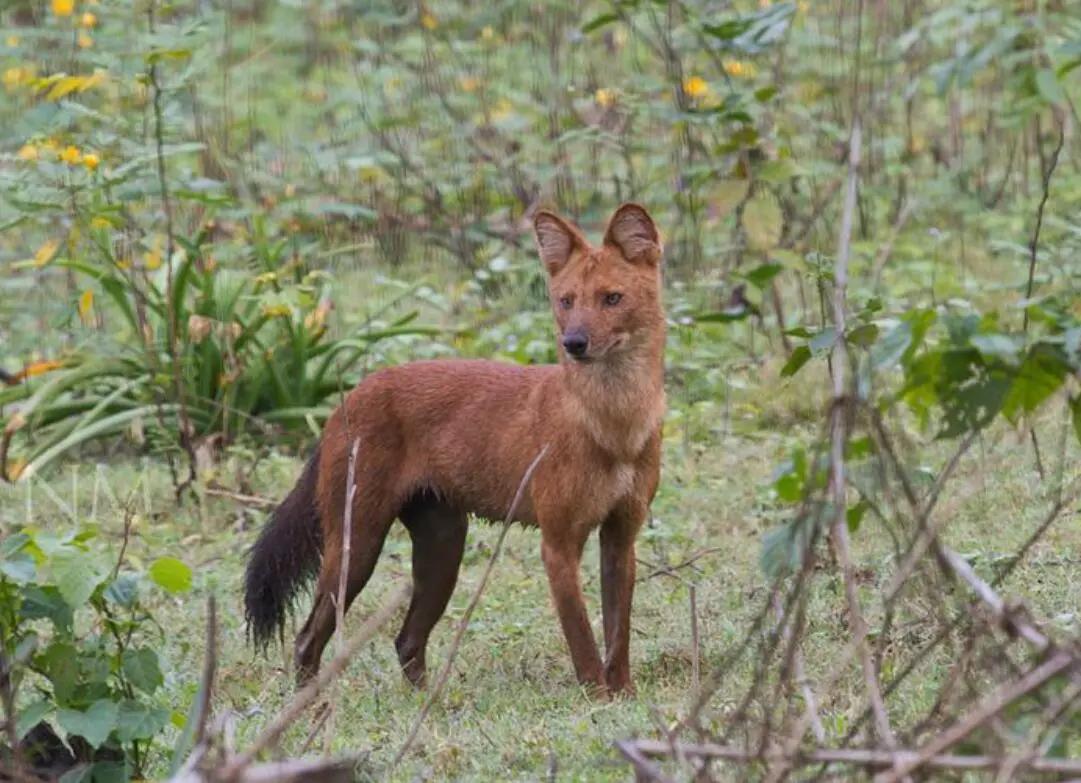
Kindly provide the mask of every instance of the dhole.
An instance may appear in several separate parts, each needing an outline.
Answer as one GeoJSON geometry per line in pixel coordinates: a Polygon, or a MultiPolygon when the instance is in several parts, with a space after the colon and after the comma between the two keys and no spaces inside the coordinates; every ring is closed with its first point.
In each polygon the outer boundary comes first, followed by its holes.
{"type": "Polygon", "coordinates": [[[475,360],[421,361],[375,372],[353,389],[327,423],[322,439],[293,490],[273,513],[252,550],[246,574],[246,615],[255,643],[265,645],[283,625],[285,614],[302,583],[319,569],[313,607],[294,645],[298,679],[313,675],[335,626],[348,458],[354,440],[360,438],[346,609],[369,580],[392,522],[400,518],[412,538],[413,597],[395,645],[404,674],[415,685],[424,682],[426,644],[454,589],[464,548],[468,512],[494,520],[504,517],[528,465],[545,445],[549,445],[516,515],[516,521],[540,527],[542,561],[578,680],[604,693],[633,690],[629,666],[630,616],[635,577],[635,542],[658,484],[661,450],[665,321],[661,300],[661,242],[652,219],[641,205],[623,204],[610,219],[602,244],[593,247],[576,227],[547,210],[534,217],[535,241],[547,271],[550,298],[559,334],[559,365],[527,367],[475,360]],[[599,528],[605,659],[600,658],[583,598],[579,572],[584,543],[593,529],[599,528]]]}

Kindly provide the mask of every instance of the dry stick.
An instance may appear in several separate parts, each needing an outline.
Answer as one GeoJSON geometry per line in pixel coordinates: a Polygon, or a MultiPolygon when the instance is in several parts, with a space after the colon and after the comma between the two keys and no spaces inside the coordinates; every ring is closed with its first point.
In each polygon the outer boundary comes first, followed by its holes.
{"type": "Polygon", "coordinates": [[[296,694],[293,699],[262,732],[247,750],[233,758],[219,776],[222,781],[234,780],[258,754],[275,743],[308,706],[316,700],[321,692],[344,671],[350,660],[401,607],[409,598],[412,588],[406,583],[400,587],[385,604],[364,623],[357,633],[329,663],[321,669],[317,677],[296,694]]]}
{"type": "Polygon", "coordinates": [[[227,498],[243,504],[265,508],[275,508],[280,502],[267,498],[233,491],[225,488],[213,487],[204,487],[203,492],[208,495],[227,498]]]}
{"type": "MultiPolygon", "coordinates": [[[[663,783],[670,783],[671,779],[664,775],[658,766],[648,760],[640,749],[641,741],[637,742],[625,740],[619,740],[614,743],[619,752],[634,766],[636,783],[641,782],[657,781],[663,783]]],[[[663,746],[664,752],[655,755],[668,755],[671,751],[671,746],[661,743],[656,744],[663,746]]]]}
{"type": "Polygon", "coordinates": [[[1034,286],[1034,276],[1037,260],[1037,255],[1045,208],[1049,195],[1051,178],[1057,165],[1064,142],[1064,128],[1062,122],[1058,123],[1059,139],[1048,166],[1042,173],[1042,193],[1040,202],[1037,209],[1036,222],[1029,246],[1029,263],[1026,290],[1026,304],[1023,315],[1023,331],[1028,332],[1029,317],[1027,300],[1031,299],[1034,286]]]}
{"type": "Polygon", "coordinates": [[[459,623],[445,662],[436,683],[417,716],[405,740],[386,771],[387,776],[399,764],[414,742],[425,719],[447,683],[454,661],[473,613],[477,606],[491,574],[521,500],[535,470],[548,450],[547,443],[540,450],[523,474],[505,518],[502,529],[476,590],[459,623]]]}
{"type": "Polygon", "coordinates": [[[846,434],[846,414],[848,407],[845,384],[845,367],[848,360],[844,337],[846,324],[845,301],[853,217],[856,201],[861,151],[861,127],[858,117],[853,122],[849,146],[849,168],[834,275],[834,324],[836,335],[832,353],[833,395],[831,435],[831,489],[836,515],[831,532],[833,546],[842,569],[852,632],[859,641],[861,661],[869,700],[874,711],[877,735],[892,749],[896,743],[885,708],[871,651],[866,643],[867,627],[860,608],[857,587],[851,561],[846,513],[846,483],[844,457],[846,434]]]}
{"type": "MultiPolygon", "coordinates": [[[[824,748],[800,753],[791,761],[798,766],[825,764],[843,764],[863,766],[886,767],[917,759],[918,753],[907,750],[889,751],[866,749],[832,749],[824,748]]],[[[736,746],[708,743],[677,743],[678,751],[686,756],[748,762],[763,759],[761,755],[736,746]]],[[[969,770],[996,769],[1006,758],[986,755],[936,754],[923,762],[923,766],[941,769],[969,770]]],[[[1033,771],[1062,774],[1081,774],[1081,760],[1051,757],[1043,758],[1021,759],[1019,766],[1033,771]]],[[[668,743],[656,740],[638,740],[623,743],[641,757],[663,758],[673,753],[668,743]]]]}
{"type": "MultiPolygon", "coordinates": [[[[342,652],[345,643],[344,630],[344,617],[351,553],[353,522],[353,512],[356,489],[355,473],[360,441],[358,436],[353,442],[348,461],[343,527],[342,553],[339,569],[339,581],[335,604],[335,620],[338,633],[337,640],[338,655],[342,652]]],[[[335,733],[336,701],[332,692],[329,698],[329,706],[325,721],[327,728],[323,752],[328,753],[335,733]]]]}
{"type": "Polygon", "coordinates": [[[692,648],[692,687],[696,693],[700,687],[700,640],[699,636],[696,585],[689,582],[688,587],[692,648]]]}
{"type": "Polygon", "coordinates": [[[937,550],[941,561],[948,565],[958,577],[965,581],[991,610],[996,621],[1006,630],[1017,634],[1033,645],[1037,652],[1045,652],[1052,644],[1051,640],[1017,612],[1011,610],[992,588],[978,576],[966,560],[943,544],[937,544],[937,550]]]}
{"type": "Polygon", "coordinates": [[[208,597],[207,610],[206,641],[206,650],[201,681],[202,685],[197,696],[198,700],[198,707],[196,727],[193,737],[193,748],[201,745],[205,739],[208,720],[217,665],[217,642],[218,632],[216,599],[213,594],[208,597]]]}
{"type": "MultiPolygon", "coordinates": [[[[902,762],[893,769],[883,773],[876,779],[876,783],[893,783],[922,766],[931,758],[961,741],[1016,700],[1039,688],[1050,679],[1069,668],[1078,664],[1078,658],[1072,653],[1060,652],[1015,681],[1001,686],[984,699],[966,716],[935,736],[912,758],[902,762]]],[[[1081,770],[1081,761],[1076,769],[1081,770]]]]}

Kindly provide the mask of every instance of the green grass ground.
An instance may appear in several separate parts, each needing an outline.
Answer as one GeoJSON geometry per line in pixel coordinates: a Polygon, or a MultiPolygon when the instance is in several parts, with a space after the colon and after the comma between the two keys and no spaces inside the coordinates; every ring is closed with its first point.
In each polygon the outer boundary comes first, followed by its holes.
{"type": "MultiPolygon", "coordinates": [[[[669,427],[662,486],[654,506],[654,522],[642,535],[632,654],[638,697],[614,702],[593,702],[577,687],[547,595],[536,531],[514,528],[465,638],[442,702],[435,708],[393,779],[627,779],[628,771],[612,748],[614,738],[655,733],[684,714],[693,686],[687,579],[697,584],[703,673],[744,636],[767,593],[759,563],[760,535],[784,517],[768,491],[771,474],[792,442],[811,433],[807,424],[759,429],[751,424],[762,417],[798,419],[808,406],[804,387],[790,386],[771,395],[768,411],[760,409],[752,392],[732,402],[732,422],[695,422],[714,433],[706,439],[684,440],[685,418],[669,427]],[[712,549],[679,572],[681,579],[652,574],[659,565],[680,563],[706,549],[712,549]]],[[[120,543],[122,514],[109,495],[131,498],[139,512],[127,556],[137,564],[167,553],[184,559],[196,572],[191,594],[156,600],[167,693],[174,708],[184,710],[193,698],[203,657],[206,596],[218,596],[222,636],[214,708],[241,749],[292,695],[292,675],[280,648],[260,657],[245,645],[240,584],[247,550],[265,514],[219,496],[175,508],[164,463],[120,458],[97,468],[85,461],[34,482],[29,505],[26,486],[2,487],[0,523],[17,525],[30,515],[35,524],[61,530],[72,523],[55,500],[74,505],[80,518],[94,517],[114,552],[120,543]]],[[[950,543],[983,571],[1019,547],[1047,510],[1026,438],[1000,429],[986,435],[962,463],[939,508],[950,543]]],[[[361,755],[366,773],[380,780],[425,699],[399,675],[392,642],[400,616],[358,654],[339,683],[333,753],[361,755]]],[[[1055,525],[1002,590],[1029,602],[1037,616],[1075,634],[1081,626],[1081,529],[1073,508],[1055,525]]],[[[828,670],[846,635],[840,584],[831,570],[816,576],[805,655],[811,680],[828,670]]],[[[498,534],[498,526],[473,523],[459,586],[429,649],[430,672],[443,664],[454,629],[475,589],[498,534]]],[[[350,632],[388,595],[395,583],[408,578],[409,544],[402,527],[396,525],[374,578],[346,619],[350,632]]],[[[892,570],[890,541],[879,526],[867,521],[854,537],[864,599],[873,619],[877,592],[892,570]]],[[[882,668],[887,675],[935,630],[931,593],[915,591],[906,602],[882,668]]],[[[903,727],[926,710],[955,651],[943,647],[889,703],[895,724],[903,727]]],[[[251,476],[256,493],[278,499],[289,489],[301,465],[297,458],[274,455],[258,462],[251,476]]],[[[822,705],[829,733],[843,734],[861,701],[856,670],[822,705]]],[[[746,660],[722,684],[710,707],[717,722],[733,707],[752,675],[746,660]]],[[[598,563],[595,539],[585,556],[585,586],[599,633],[598,563]]],[[[312,725],[310,711],[287,734],[281,751],[299,753],[312,725]]],[[[251,470],[252,455],[237,449],[219,465],[218,478],[228,483],[233,470],[251,470]]],[[[1039,430],[1049,465],[1055,465],[1058,421],[1051,415],[1039,430]]],[[[1068,440],[1067,479],[1081,476],[1075,442],[1068,440]]],[[[940,446],[926,468],[938,470],[948,452],[940,446]]]]}

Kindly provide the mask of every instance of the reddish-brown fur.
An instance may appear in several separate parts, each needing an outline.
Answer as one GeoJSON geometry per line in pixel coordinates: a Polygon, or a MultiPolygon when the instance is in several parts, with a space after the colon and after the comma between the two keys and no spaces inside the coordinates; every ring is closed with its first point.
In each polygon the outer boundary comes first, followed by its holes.
{"type": "Polygon", "coordinates": [[[334,602],[339,583],[347,462],[353,439],[359,438],[347,607],[369,580],[390,525],[399,517],[412,537],[414,594],[396,645],[404,673],[415,684],[424,681],[426,641],[454,589],[464,545],[467,512],[498,520],[506,513],[527,466],[545,445],[549,447],[516,514],[518,521],[540,527],[542,557],[553,600],[579,681],[613,693],[632,689],[629,659],[631,601],[635,579],[635,540],[659,481],[665,328],[660,281],[661,244],[653,223],[643,207],[628,203],[614,213],[601,246],[591,246],[577,229],[550,212],[539,212],[534,221],[538,249],[549,274],[549,291],[560,338],[559,365],[524,367],[488,361],[424,361],[382,370],[360,382],[328,421],[311,476],[322,532],[322,558],[312,610],[295,644],[299,676],[314,674],[335,624],[334,602]],[[602,662],[590,625],[580,585],[580,558],[589,533],[600,528],[603,627],[607,655],[602,662]]]}

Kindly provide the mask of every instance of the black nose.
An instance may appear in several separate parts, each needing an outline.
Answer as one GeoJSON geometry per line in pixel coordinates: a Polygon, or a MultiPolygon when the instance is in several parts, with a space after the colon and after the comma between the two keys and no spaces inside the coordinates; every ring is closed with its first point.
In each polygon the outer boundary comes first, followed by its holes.
{"type": "Polygon", "coordinates": [[[570,333],[563,337],[562,343],[567,353],[574,357],[582,357],[586,352],[588,345],[588,339],[584,334],[578,333],[570,333]]]}

